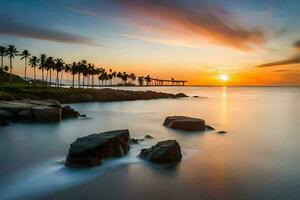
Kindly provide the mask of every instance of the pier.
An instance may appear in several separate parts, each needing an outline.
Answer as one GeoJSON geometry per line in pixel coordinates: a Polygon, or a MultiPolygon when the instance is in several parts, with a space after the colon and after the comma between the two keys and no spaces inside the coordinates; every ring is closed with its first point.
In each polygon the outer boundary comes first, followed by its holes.
{"type": "Polygon", "coordinates": [[[175,79],[167,80],[161,79],[151,78],[151,80],[150,85],[153,86],[184,86],[187,81],[183,80],[173,80],[175,79]]]}

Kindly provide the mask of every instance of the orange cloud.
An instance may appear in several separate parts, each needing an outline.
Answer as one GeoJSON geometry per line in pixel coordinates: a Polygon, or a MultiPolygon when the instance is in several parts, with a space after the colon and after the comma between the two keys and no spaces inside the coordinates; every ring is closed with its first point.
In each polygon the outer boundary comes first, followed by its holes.
{"type": "MultiPolygon", "coordinates": [[[[230,13],[222,8],[205,4],[201,5],[195,9],[188,8],[184,5],[179,5],[176,1],[166,0],[162,1],[154,0],[140,1],[142,0],[111,0],[118,6],[113,6],[110,8],[115,9],[117,7],[118,13],[113,12],[111,13],[103,12],[107,15],[118,15],[116,16],[111,16],[123,22],[129,23],[137,28],[143,28],[147,30],[151,29],[157,33],[163,34],[172,38],[180,32],[184,39],[188,38],[190,36],[194,37],[198,40],[205,39],[212,43],[224,46],[235,48],[241,50],[251,50],[253,46],[261,44],[266,41],[262,32],[258,30],[249,30],[239,25],[232,17],[230,13]]],[[[76,7],[77,10],[81,10],[82,13],[93,15],[103,15],[100,5],[94,2],[94,4],[87,6],[82,4],[80,8],[76,7]]],[[[142,36],[131,36],[137,38],[145,38],[142,36]]],[[[154,40],[153,38],[149,40],[154,40]]]]}

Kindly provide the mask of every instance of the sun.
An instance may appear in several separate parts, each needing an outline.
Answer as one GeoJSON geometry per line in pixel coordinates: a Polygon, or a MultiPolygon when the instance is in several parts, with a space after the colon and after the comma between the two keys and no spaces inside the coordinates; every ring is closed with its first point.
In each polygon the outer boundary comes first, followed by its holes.
{"type": "Polygon", "coordinates": [[[227,82],[229,80],[229,76],[225,74],[221,74],[220,76],[219,74],[219,78],[218,76],[219,80],[221,80],[223,82],[227,82]]]}

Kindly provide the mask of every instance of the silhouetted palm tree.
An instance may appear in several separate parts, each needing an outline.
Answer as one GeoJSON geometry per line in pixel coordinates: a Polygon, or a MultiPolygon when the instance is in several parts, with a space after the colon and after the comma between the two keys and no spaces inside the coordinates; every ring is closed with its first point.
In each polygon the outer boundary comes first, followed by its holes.
{"type": "Polygon", "coordinates": [[[25,64],[24,70],[25,70],[24,74],[24,78],[26,81],[27,75],[27,60],[30,56],[31,55],[28,50],[25,50],[19,55],[22,56],[21,59],[22,61],[24,58],[25,62],[24,64],[25,64]]]}
{"type": "Polygon", "coordinates": [[[55,65],[55,63],[53,59],[53,57],[49,57],[46,59],[45,68],[47,72],[46,75],[46,82],[48,82],[48,74],[49,72],[50,83],[50,87],[52,83],[50,82],[52,81],[51,78],[52,78],[51,76],[51,72],[55,65]]]}
{"type": "Polygon", "coordinates": [[[76,62],[73,62],[71,67],[70,71],[72,75],[72,87],[74,87],[75,83],[75,76],[78,72],[78,66],[76,62]]]}
{"type": "Polygon", "coordinates": [[[36,66],[37,66],[39,61],[37,57],[36,56],[32,56],[29,61],[29,65],[30,64],[33,69],[34,67],[34,80],[36,80],[36,66]]]}
{"type": "Polygon", "coordinates": [[[142,86],[144,81],[144,77],[142,76],[140,77],[138,77],[138,81],[140,86],[142,86]]]}
{"type": "Polygon", "coordinates": [[[39,61],[40,59],[40,65],[39,69],[42,70],[42,80],[44,83],[44,71],[46,67],[46,62],[47,56],[45,54],[41,54],[40,57],[39,61]]]}
{"type": "Polygon", "coordinates": [[[127,83],[127,79],[128,81],[129,75],[125,72],[123,72],[122,77],[121,77],[124,82],[125,86],[127,83]]]}
{"type": "Polygon", "coordinates": [[[58,87],[60,85],[59,80],[59,72],[63,71],[64,69],[64,63],[62,59],[58,58],[56,60],[55,58],[55,63],[54,68],[56,72],[56,80],[55,85],[58,87]]]}
{"type": "Polygon", "coordinates": [[[0,51],[1,61],[1,65],[0,69],[3,70],[4,70],[3,59],[6,55],[7,57],[7,51],[6,47],[2,46],[0,46],[0,51]]]}
{"type": "Polygon", "coordinates": [[[7,49],[7,55],[9,56],[10,62],[10,77],[9,82],[13,81],[12,80],[12,70],[13,66],[12,61],[14,58],[14,57],[18,55],[18,52],[15,46],[13,45],[9,45],[7,49]]]}
{"type": "Polygon", "coordinates": [[[133,83],[132,83],[133,85],[136,79],[136,75],[133,73],[132,72],[129,76],[129,77],[133,83]]]}
{"type": "Polygon", "coordinates": [[[144,78],[146,82],[147,86],[149,86],[151,82],[151,78],[148,74],[147,77],[144,78]]]}
{"type": "MultiPolygon", "coordinates": [[[[68,75],[71,71],[71,65],[70,64],[66,64],[64,67],[64,72],[66,73],[67,77],[66,76],[66,81],[68,81],[68,75]]],[[[63,72],[62,74],[61,72],[61,78],[60,82],[62,83],[63,72]]]]}

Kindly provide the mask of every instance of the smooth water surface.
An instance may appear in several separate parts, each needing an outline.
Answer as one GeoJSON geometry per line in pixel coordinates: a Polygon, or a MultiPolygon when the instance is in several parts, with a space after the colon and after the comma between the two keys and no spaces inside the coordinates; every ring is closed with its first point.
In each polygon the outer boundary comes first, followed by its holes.
{"type": "Polygon", "coordinates": [[[215,87],[154,87],[152,88],[125,88],[139,90],[154,90],[175,93],[182,92],[192,96],[197,95],[201,98],[164,99],[156,100],[106,103],[87,103],[71,104],[74,108],[87,115],[90,119],[67,120],[57,124],[24,124],[20,123],[0,128],[0,199],[179,199],[300,199],[300,88],[246,87],[219,88],[215,87]],[[154,136],[155,140],[148,140],[139,145],[133,145],[129,155],[121,159],[107,160],[102,166],[83,170],[67,169],[63,164],[70,143],[79,137],[94,133],[117,129],[129,129],[132,137],[141,138],[148,134],[154,136]],[[166,139],[176,139],[181,145],[184,157],[181,163],[172,167],[159,167],[143,161],[136,157],[139,153],[141,148],[149,147],[157,142],[166,139]],[[208,124],[213,126],[218,130],[226,130],[227,134],[221,135],[211,131],[195,133],[188,133],[172,130],[162,126],[165,117],[171,115],[183,115],[205,119],[208,124]]]}

